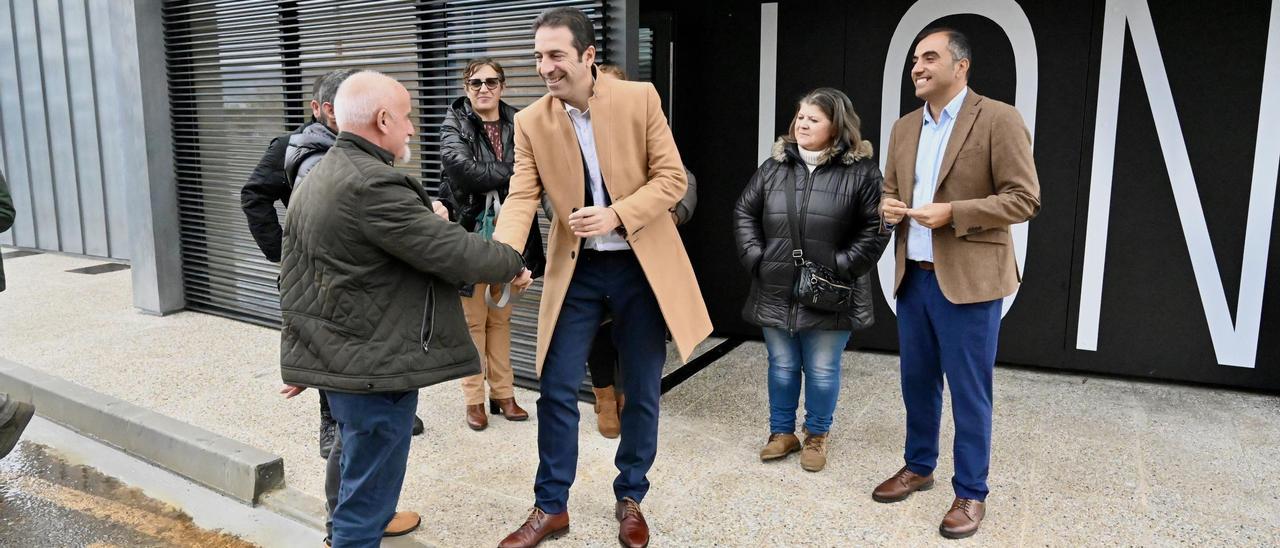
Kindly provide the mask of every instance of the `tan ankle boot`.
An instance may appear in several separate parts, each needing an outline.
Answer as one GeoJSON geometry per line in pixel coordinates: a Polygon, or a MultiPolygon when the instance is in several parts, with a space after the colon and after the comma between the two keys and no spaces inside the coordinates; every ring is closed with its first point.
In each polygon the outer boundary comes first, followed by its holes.
{"type": "Polygon", "coordinates": [[[820,471],[824,468],[827,461],[827,434],[817,435],[810,434],[806,431],[806,437],[803,444],[803,449],[801,453],[801,465],[804,470],[811,472],[816,472],[820,471]]]}
{"type": "Polygon", "coordinates": [[[610,386],[603,388],[592,388],[596,398],[594,409],[597,415],[598,429],[602,436],[610,439],[617,438],[620,434],[619,406],[615,397],[614,387],[610,386]]]}

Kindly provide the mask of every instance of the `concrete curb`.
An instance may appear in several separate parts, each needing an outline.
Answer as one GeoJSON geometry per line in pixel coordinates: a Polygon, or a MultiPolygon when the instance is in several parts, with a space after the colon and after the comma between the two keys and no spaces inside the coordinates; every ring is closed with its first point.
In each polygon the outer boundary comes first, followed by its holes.
{"type": "Polygon", "coordinates": [[[34,403],[39,415],[87,436],[94,438],[244,503],[254,505],[265,492],[283,487],[285,478],[282,458],[115,398],[94,391],[57,377],[0,358],[0,392],[6,392],[16,400],[34,403]]]}

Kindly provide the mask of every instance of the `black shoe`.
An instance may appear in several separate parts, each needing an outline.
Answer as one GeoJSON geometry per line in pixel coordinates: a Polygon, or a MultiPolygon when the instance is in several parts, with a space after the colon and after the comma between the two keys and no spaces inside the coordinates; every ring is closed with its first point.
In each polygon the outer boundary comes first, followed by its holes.
{"type": "Polygon", "coordinates": [[[322,458],[328,459],[335,442],[336,432],[336,423],[331,417],[322,417],[319,436],[319,450],[322,458]]]}
{"type": "Polygon", "coordinates": [[[0,426],[0,458],[7,456],[16,445],[29,422],[34,414],[34,407],[30,403],[9,401],[16,407],[13,417],[5,424],[0,426]]]}
{"type": "Polygon", "coordinates": [[[416,436],[423,434],[425,428],[422,420],[415,415],[411,435],[416,436]]]}

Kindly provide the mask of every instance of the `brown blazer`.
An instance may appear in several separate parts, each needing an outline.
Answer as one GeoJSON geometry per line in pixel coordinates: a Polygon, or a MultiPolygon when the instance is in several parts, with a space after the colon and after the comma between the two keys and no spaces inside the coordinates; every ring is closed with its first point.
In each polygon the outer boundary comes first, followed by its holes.
{"type": "MultiPolygon", "coordinates": [[[[683,360],[688,360],[695,346],[711,334],[712,326],[695,275],[670,212],[684,194],[687,184],[685,171],[655,89],[651,84],[616,80],[597,81],[589,106],[601,172],[614,209],[621,220],[628,240],[643,269],[683,360]]],[[[522,251],[530,225],[543,193],[548,196],[555,217],[550,233],[542,298],[540,304],[536,364],[539,374],[576,264],[580,240],[566,224],[572,209],[585,206],[585,189],[582,158],[576,134],[562,102],[547,94],[518,113],[515,118],[515,164],[509,191],[493,237],[522,251]]]]}
{"type": "MultiPolygon", "coordinates": [[[[1015,292],[1022,278],[1016,264],[1009,226],[1032,219],[1040,210],[1040,190],[1032,153],[1030,135],[1018,111],[1010,105],[979,95],[970,89],[961,107],[945,151],[934,198],[935,203],[949,202],[952,206],[952,226],[934,229],[932,233],[935,270],[941,290],[950,302],[958,304],[984,302],[1002,298],[1015,292]]],[[[899,199],[911,207],[917,154],[924,111],[923,107],[898,119],[892,128],[884,173],[884,198],[899,199]]],[[[905,271],[908,224],[905,219],[896,226],[896,272],[894,294],[899,290],[905,271]]]]}

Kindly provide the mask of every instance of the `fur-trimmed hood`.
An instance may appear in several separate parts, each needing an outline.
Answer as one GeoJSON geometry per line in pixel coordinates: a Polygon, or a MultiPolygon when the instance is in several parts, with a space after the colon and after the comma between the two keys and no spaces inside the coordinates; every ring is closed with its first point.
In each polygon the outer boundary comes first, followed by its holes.
{"type": "MultiPolygon", "coordinates": [[[[844,165],[851,165],[863,159],[871,158],[873,154],[873,148],[870,141],[864,140],[855,148],[850,148],[842,144],[837,146],[829,147],[819,157],[817,165],[825,165],[837,156],[844,165]]],[[[799,158],[799,152],[798,145],[785,135],[778,138],[773,145],[771,157],[776,161],[785,163],[788,147],[794,151],[795,157],[799,158]]]]}

